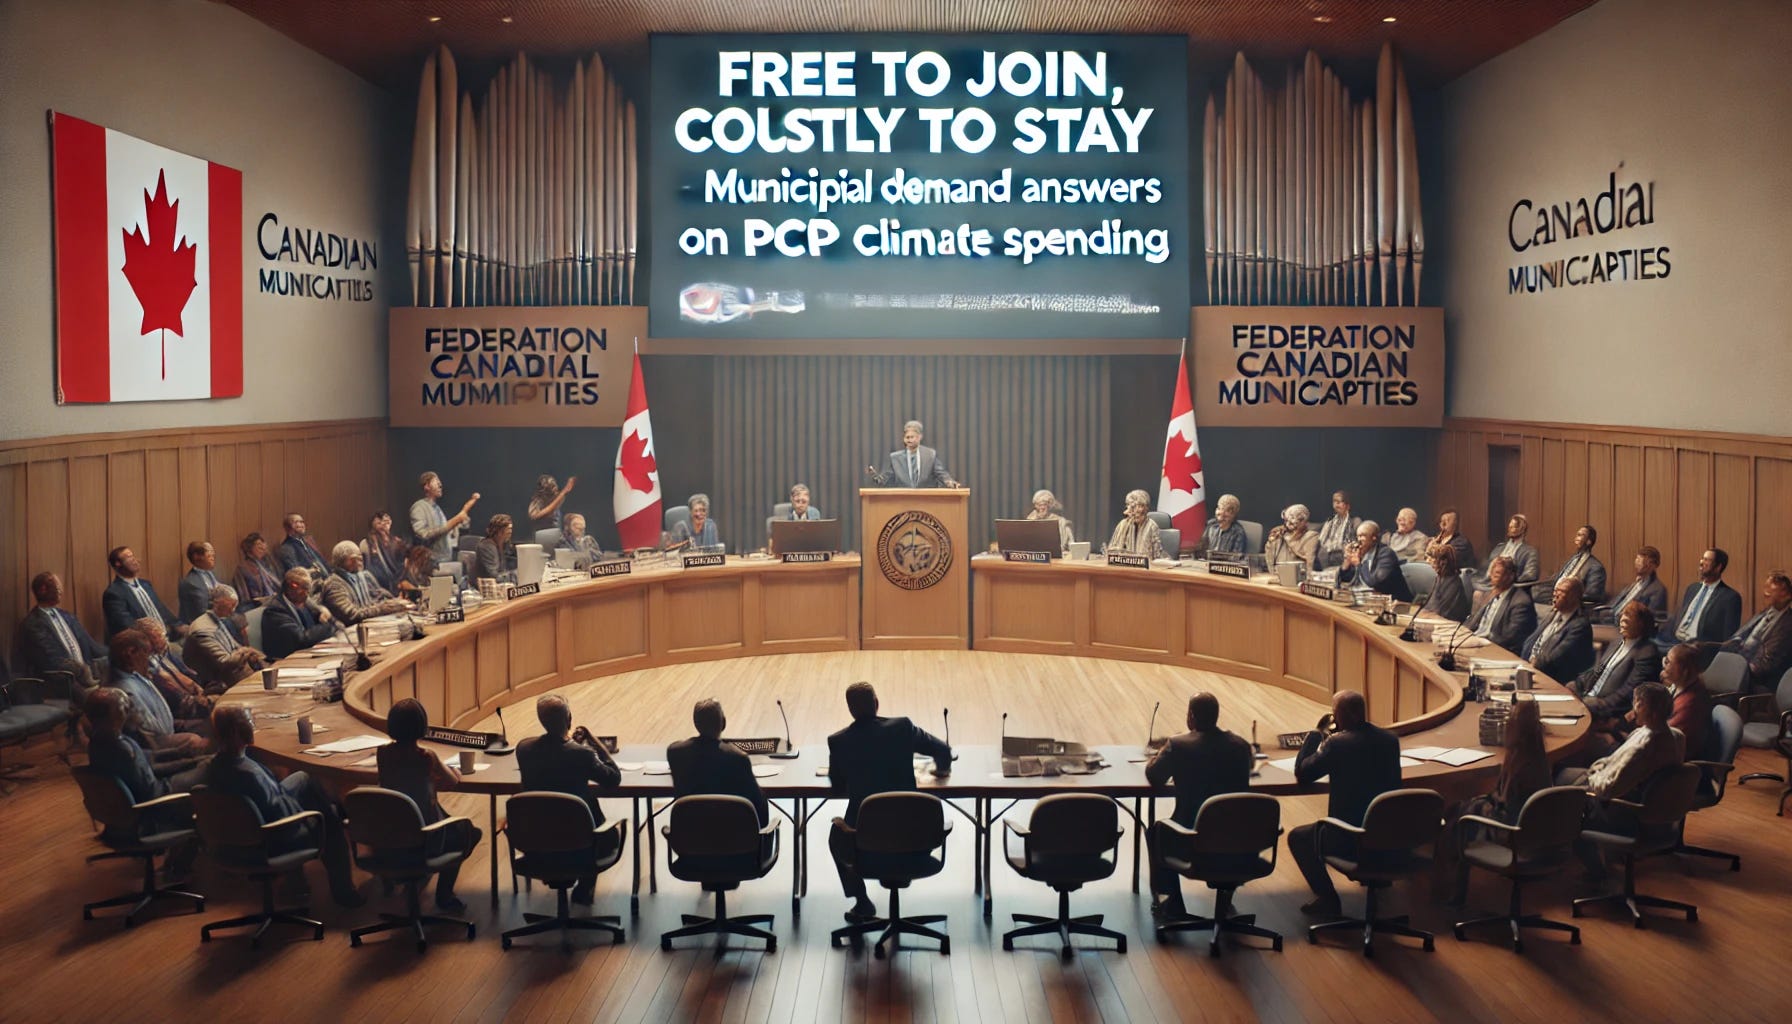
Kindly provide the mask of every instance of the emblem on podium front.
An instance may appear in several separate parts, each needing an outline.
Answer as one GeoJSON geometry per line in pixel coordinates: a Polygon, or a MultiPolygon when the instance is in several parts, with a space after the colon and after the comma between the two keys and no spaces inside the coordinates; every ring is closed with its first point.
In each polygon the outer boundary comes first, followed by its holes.
{"type": "Polygon", "coordinates": [[[885,578],[895,586],[909,590],[924,590],[940,582],[949,570],[953,559],[951,540],[944,525],[935,516],[923,511],[909,510],[892,517],[881,530],[878,542],[878,564],[885,578]]]}

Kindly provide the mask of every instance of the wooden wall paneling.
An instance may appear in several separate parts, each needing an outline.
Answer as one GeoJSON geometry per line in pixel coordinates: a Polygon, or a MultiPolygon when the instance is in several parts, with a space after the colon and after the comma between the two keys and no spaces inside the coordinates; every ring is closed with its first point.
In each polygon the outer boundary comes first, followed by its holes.
{"type": "Polygon", "coordinates": [[[1568,557],[1570,544],[1575,530],[1581,525],[1591,521],[1589,515],[1588,445],[1580,441],[1570,441],[1563,445],[1563,481],[1562,527],[1558,532],[1563,561],[1568,557]]]}
{"type": "Polygon", "coordinates": [[[1551,571],[1549,567],[1560,564],[1566,556],[1566,545],[1562,535],[1567,531],[1566,484],[1564,443],[1560,440],[1545,438],[1540,445],[1542,466],[1538,504],[1532,520],[1531,543],[1538,548],[1545,573],[1551,571]]]}
{"type": "Polygon", "coordinates": [[[1609,569],[1621,572],[1627,566],[1637,544],[1627,542],[1619,536],[1614,522],[1612,449],[1609,444],[1593,442],[1584,447],[1587,486],[1586,521],[1594,524],[1601,534],[1601,540],[1597,550],[1609,569]]]}
{"type": "Polygon", "coordinates": [[[664,588],[666,610],[665,633],[667,654],[709,649],[720,651],[738,649],[746,643],[745,613],[741,580],[735,577],[703,580],[698,572],[696,579],[667,584],[664,588]]]}
{"type": "Polygon", "coordinates": [[[237,474],[233,509],[230,521],[221,528],[215,524],[208,539],[218,551],[220,566],[234,566],[237,547],[242,537],[253,531],[261,531],[262,476],[263,444],[258,441],[247,441],[236,444],[236,466],[237,474]]]}
{"type": "Polygon", "coordinates": [[[234,445],[214,444],[206,448],[207,482],[207,514],[203,531],[192,536],[189,540],[228,534],[235,517],[237,479],[236,449],[234,445]]]}
{"type": "Polygon", "coordinates": [[[118,452],[106,457],[77,458],[71,461],[71,524],[75,546],[73,557],[80,562],[88,562],[88,554],[81,549],[82,534],[89,532],[90,522],[97,527],[94,531],[100,545],[113,537],[119,538],[112,544],[132,544],[152,580],[170,579],[176,563],[184,560],[181,555],[152,542],[147,525],[144,452],[140,451],[118,452]]]}
{"type": "MultiPolygon", "coordinates": [[[[112,546],[130,544],[153,581],[166,580],[166,574],[155,575],[156,565],[144,544],[145,532],[142,520],[141,494],[123,510],[125,521],[114,528],[108,524],[108,512],[117,512],[109,501],[107,459],[99,456],[86,456],[68,460],[68,523],[70,562],[68,575],[64,577],[65,588],[82,596],[82,616],[87,604],[99,607],[101,593],[112,577],[105,555],[112,546]]],[[[171,583],[163,582],[157,587],[165,602],[172,600],[171,583]]]]}
{"type": "Polygon", "coordinates": [[[1283,613],[1283,659],[1286,677],[1310,684],[1311,690],[1307,695],[1315,699],[1329,703],[1333,691],[1331,661],[1325,654],[1329,649],[1330,622],[1316,613],[1290,608],[1283,613]]]}
{"type": "MultiPolygon", "coordinates": [[[[208,462],[206,449],[199,447],[182,447],[179,452],[178,474],[180,497],[179,539],[182,544],[194,539],[206,536],[208,532],[207,524],[210,504],[208,484],[208,462]]],[[[269,543],[278,543],[277,535],[269,543]]]]}
{"type": "Polygon", "coordinates": [[[1363,691],[1368,701],[1371,720],[1381,724],[1391,723],[1402,717],[1399,713],[1399,677],[1394,658],[1389,652],[1371,644],[1365,644],[1364,660],[1365,674],[1363,691]]]}
{"type": "Polygon", "coordinates": [[[509,678],[512,689],[539,684],[555,676],[557,672],[556,664],[558,615],[555,609],[549,608],[515,615],[510,618],[510,655],[509,678]]]}
{"type": "Polygon", "coordinates": [[[19,528],[28,518],[25,484],[27,466],[20,464],[0,464],[0,520],[10,525],[9,529],[0,530],[0,585],[0,619],[0,629],[7,629],[8,643],[4,653],[10,658],[11,630],[30,606],[31,599],[25,584],[40,570],[27,555],[25,531],[19,528]]]}
{"type": "Polygon", "coordinates": [[[1181,651],[1236,666],[1248,677],[1271,671],[1271,662],[1274,649],[1272,620],[1280,615],[1266,605],[1231,601],[1219,594],[1210,594],[1191,591],[1185,595],[1185,640],[1181,651]]]}
{"type": "Polygon", "coordinates": [[[1775,569],[1792,572],[1792,529],[1788,529],[1788,517],[1792,510],[1792,458],[1760,458],[1755,461],[1755,535],[1757,539],[1756,560],[1762,572],[1775,569]]]}
{"type": "Polygon", "coordinates": [[[507,622],[501,622],[483,625],[476,634],[476,688],[479,704],[483,707],[500,698],[509,686],[509,631],[507,622]]]}
{"type": "MultiPolygon", "coordinates": [[[[1717,454],[1712,457],[1712,534],[1721,538],[1733,538],[1732,565],[1746,570],[1746,576],[1737,576],[1732,583],[1745,579],[1756,583],[1772,567],[1762,564],[1752,513],[1754,504],[1751,458],[1745,455],[1717,454]]],[[[1743,592],[1745,608],[1755,608],[1759,602],[1758,587],[1743,592]]]]}
{"type": "Polygon", "coordinates": [[[1396,664],[1396,720],[1404,720],[1418,716],[1434,704],[1432,692],[1421,675],[1404,664],[1396,664]]]}
{"type": "MultiPolygon", "coordinates": [[[[1334,625],[1330,627],[1332,632],[1332,691],[1353,690],[1366,693],[1366,643],[1346,635],[1334,625]]],[[[1390,720],[1385,715],[1386,708],[1377,709],[1371,700],[1370,718],[1380,724],[1390,720]]]]}
{"type": "MultiPolygon", "coordinates": [[[[162,448],[145,450],[143,491],[146,516],[146,543],[153,551],[177,551],[184,563],[184,542],[180,528],[179,452],[175,448],[162,448]]],[[[219,576],[227,580],[236,563],[234,546],[214,541],[217,548],[219,576]]]]}
{"type": "MultiPolygon", "coordinates": [[[[262,442],[258,465],[260,494],[259,505],[254,524],[243,533],[258,532],[277,541],[280,535],[279,527],[284,511],[286,444],[279,440],[270,440],[262,442]]],[[[241,536],[233,539],[233,544],[240,544],[241,536]]]]}
{"type": "MultiPolygon", "coordinates": [[[[53,571],[61,575],[70,592],[72,606],[87,628],[97,636],[102,635],[99,593],[75,589],[69,530],[69,468],[66,460],[30,462],[26,475],[27,513],[25,522],[26,550],[28,558],[39,568],[26,571],[53,571]]],[[[9,632],[17,625],[15,620],[4,623],[9,632]]]]}
{"type": "MultiPolygon", "coordinates": [[[[1520,478],[1519,507],[1509,510],[1504,514],[1521,513],[1526,514],[1532,525],[1532,532],[1529,539],[1533,545],[1543,539],[1536,528],[1543,515],[1543,439],[1536,437],[1506,438],[1517,443],[1520,449],[1520,478]]],[[[1503,523],[1490,524],[1489,538],[1503,529],[1503,523]]]]}
{"type": "Polygon", "coordinates": [[[1662,576],[1665,580],[1685,582],[1696,570],[1697,552],[1689,560],[1676,545],[1678,535],[1675,529],[1677,506],[1675,491],[1678,481],[1675,453],[1672,449],[1649,445],[1643,449],[1643,534],[1663,552],[1662,576]]]}
{"type": "Polygon", "coordinates": [[[281,526],[284,516],[291,512],[306,512],[301,506],[306,489],[310,460],[307,455],[308,444],[301,441],[283,446],[284,464],[280,500],[280,511],[266,527],[270,547],[277,545],[283,538],[281,526]]]}
{"type": "MultiPolygon", "coordinates": [[[[1746,547],[1745,538],[1715,537],[1711,514],[1711,456],[1709,452],[1678,450],[1673,453],[1675,457],[1673,487],[1675,524],[1671,542],[1681,556],[1680,567],[1689,581],[1696,567],[1696,557],[1686,557],[1686,552],[1715,544],[1728,550],[1732,558],[1730,571],[1735,572],[1746,568],[1737,558],[1746,547]]],[[[1745,609],[1749,605],[1748,588],[1738,587],[1744,598],[1745,609]]]]}
{"type": "Polygon", "coordinates": [[[466,641],[453,643],[448,649],[445,660],[448,714],[443,719],[444,724],[473,710],[478,704],[477,681],[477,645],[469,637],[466,641]]]}
{"type": "Polygon", "coordinates": [[[648,606],[644,591],[637,589],[629,589],[614,593],[597,595],[574,604],[572,617],[573,671],[580,672],[630,659],[647,659],[651,653],[648,629],[648,606]]]}
{"type": "MultiPolygon", "coordinates": [[[[1660,543],[1646,539],[1644,531],[1643,510],[1643,461],[1641,448],[1633,445],[1613,445],[1613,522],[1623,550],[1633,550],[1646,544],[1662,547],[1660,543]]],[[[1675,581],[1666,573],[1664,565],[1661,575],[1673,593],[1675,581]]]]}

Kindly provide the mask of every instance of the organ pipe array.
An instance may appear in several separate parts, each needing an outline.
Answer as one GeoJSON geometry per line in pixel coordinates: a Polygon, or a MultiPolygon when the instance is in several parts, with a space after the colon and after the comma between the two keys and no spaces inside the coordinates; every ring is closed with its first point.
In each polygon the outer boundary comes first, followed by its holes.
{"type": "Polygon", "coordinates": [[[1418,305],[1424,244],[1411,105],[1404,70],[1390,45],[1384,45],[1378,61],[1375,96],[1357,99],[1311,51],[1300,65],[1287,68],[1280,89],[1267,86],[1239,53],[1220,95],[1210,95],[1203,114],[1204,267],[1209,303],[1235,305],[1418,305]]]}
{"type": "Polygon", "coordinates": [[[460,91],[453,57],[444,46],[426,60],[420,82],[410,181],[407,238],[415,306],[555,305],[625,305],[635,302],[637,159],[636,112],[596,54],[574,66],[569,82],[559,82],[521,55],[499,71],[480,100],[460,91]]]}

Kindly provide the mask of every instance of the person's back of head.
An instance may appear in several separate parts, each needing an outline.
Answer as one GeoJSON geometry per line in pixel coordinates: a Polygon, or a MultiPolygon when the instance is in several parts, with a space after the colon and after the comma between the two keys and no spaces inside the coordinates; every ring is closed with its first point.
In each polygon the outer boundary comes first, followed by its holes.
{"type": "Polygon", "coordinates": [[[715,740],[720,738],[726,726],[726,721],[722,706],[715,699],[705,699],[696,703],[693,710],[693,722],[699,736],[707,740],[715,740]]]}
{"type": "Polygon", "coordinates": [[[1673,708],[1673,696],[1666,686],[1658,682],[1645,682],[1634,689],[1633,698],[1638,724],[1656,730],[1667,729],[1673,708]]]}
{"type": "Polygon", "coordinates": [[[538,699],[536,706],[538,720],[548,734],[564,739],[571,730],[572,716],[570,706],[564,697],[557,694],[547,694],[538,699]]]}
{"type": "Polygon", "coordinates": [[[414,746],[425,734],[429,728],[427,710],[421,702],[413,698],[406,698],[395,703],[388,712],[386,730],[391,739],[402,745],[414,746]]]}
{"type": "Polygon", "coordinates": [[[1200,692],[1191,697],[1188,704],[1187,719],[1189,727],[1195,731],[1203,733],[1214,730],[1217,726],[1220,707],[1217,698],[1212,693],[1200,692]]]}
{"type": "Polygon", "coordinates": [[[125,708],[129,696],[116,688],[104,687],[93,690],[84,700],[83,711],[88,721],[91,732],[97,736],[115,737],[121,733],[125,717],[125,708]]]}
{"type": "Polygon", "coordinates": [[[1333,715],[1336,726],[1343,730],[1359,728],[1367,723],[1366,700],[1360,692],[1349,690],[1343,690],[1335,694],[1333,704],[1333,715]]]}
{"type": "Polygon", "coordinates": [[[846,692],[846,700],[850,713],[855,721],[863,721],[872,719],[877,715],[879,704],[875,690],[869,682],[860,681],[850,685],[846,692]]]}
{"type": "Polygon", "coordinates": [[[213,734],[220,750],[223,754],[240,756],[253,740],[253,724],[249,709],[245,705],[221,704],[214,709],[211,718],[213,734]]]}

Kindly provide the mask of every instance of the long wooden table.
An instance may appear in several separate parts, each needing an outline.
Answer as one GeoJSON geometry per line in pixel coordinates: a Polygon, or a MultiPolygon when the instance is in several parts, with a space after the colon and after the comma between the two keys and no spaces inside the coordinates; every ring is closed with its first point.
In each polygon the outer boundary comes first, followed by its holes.
{"type": "MultiPolygon", "coordinates": [[[[558,586],[535,595],[477,609],[463,623],[432,627],[422,640],[383,649],[369,671],[349,674],[342,703],[316,704],[303,691],[264,692],[257,678],[238,685],[227,699],[249,704],[258,714],[257,752],[270,763],[315,773],[340,790],[377,780],[367,752],[320,757],[302,752],[292,718],[303,713],[324,729],[313,743],[384,731],[383,711],[399,698],[415,696],[429,707],[431,720],[457,726],[481,720],[500,706],[576,681],[658,665],[755,654],[856,649],[859,560],[848,557],[822,564],[796,565],[738,560],[705,570],[664,568],[558,586]]],[[[1042,651],[1182,664],[1256,680],[1328,702],[1334,689],[1358,688],[1368,695],[1371,717],[1401,732],[1405,746],[1478,747],[1478,714],[1463,714],[1463,675],[1438,668],[1431,645],[1400,641],[1398,627],[1378,626],[1362,611],[1279,587],[1182,570],[1135,570],[1090,563],[1031,565],[979,558],[974,562],[977,647],[1027,653],[1042,651]]],[[[996,747],[960,745],[953,775],[938,779],[918,767],[917,784],[947,800],[974,828],[976,885],[990,914],[990,866],[997,822],[1015,802],[1061,792],[1100,792],[1123,802],[1142,831],[1162,795],[1145,782],[1140,747],[1099,747],[1109,766],[1092,775],[1004,778],[996,747]]],[[[791,859],[793,910],[807,888],[806,826],[833,793],[824,774],[825,746],[811,743],[795,759],[766,761],[781,768],[761,786],[797,831],[791,859]]],[[[657,889],[655,815],[672,793],[671,778],[634,769],[603,795],[630,799],[635,835],[633,893],[640,892],[644,838],[649,892],[657,889]]],[[[1460,769],[1430,761],[1404,770],[1408,783],[1464,795],[1486,785],[1501,763],[1494,755],[1460,769]]],[[[465,779],[460,791],[487,795],[495,837],[499,797],[521,790],[515,757],[478,754],[484,767],[465,779]]],[[[1261,761],[1252,789],[1273,795],[1324,792],[1324,785],[1301,786],[1283,769],[1261,761]]],[[[1552,760],[1584,744],[1589,723],[1584,719],[1546,732],[1552,760]]],[[[664,761],[663,745],[624,745],[616,760],[630,765],[664,761]]],[[[339,656],[306,653],[282,664],[306,664],[339,656]]],[[[1565,692],[1555,681],[1537,676],[1539,692],[1565,692]]],[[[1134,841],[1132,880],[1137,891],[1141,842],[1134,841]]],[[[497,902],[497,859],[491,858],[492,901],[497,902]]],[[[1512,657],[1501,650],[1482,648],[1478,656],[1512,657]]]]}

